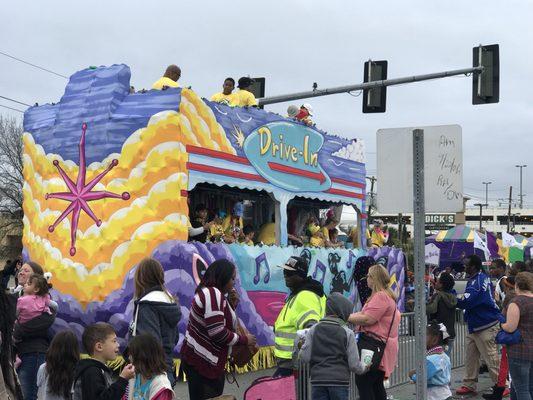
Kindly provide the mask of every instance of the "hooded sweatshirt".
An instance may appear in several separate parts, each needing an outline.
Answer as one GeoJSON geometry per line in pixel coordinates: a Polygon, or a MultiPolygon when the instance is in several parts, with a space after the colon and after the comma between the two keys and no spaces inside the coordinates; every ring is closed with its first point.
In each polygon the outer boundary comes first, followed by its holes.
{"type": "Polygon", "coordinates": [[[354,332],[346,326],[346,322],[353,308],[352,303],[339,293],[331,293],[326,302],[326,316],[310,328],[300,352],[299,356],[302,362],[310,363],[311,371],[311,385],[316,386],[349,386],[350,380],[350,372],[362,374],[365,368],[359,358],[358,350],[354,332]]]}
{"type": "Polygon", "coordinates": [[[141,334],[150,334],[162,344],[164,350],[167,365],[170,376],[175,376],[173,365],[173,350],[179,338],[178,329],[178,323],[181,317],[181,312],[179,303],[160,287],[156,287],[147,291],[141,298],[135,302],[134,319],[131,328],[132,337],[141,334]]]}
{"type": "Polygon", "coordinates": [[[73,387],[73,400],[121,400],[126,390],[128,381],[120,377],[114,382],[112,375],[112,371],[103,363],[94,359],[81,359],[76,369],[73,387]]]}
{"type": "Polygon", "coordinates": [[[457,306],[457,301],[456,292],[453,290],[449,292],[443,291],[437,291],[436,293],[426,305],[426,312],[430,321],[435,319],[438,323],[442,323],[444,324],[451,339],[455,338],[456,334],[455,329],[455,310],[457,306]]]}

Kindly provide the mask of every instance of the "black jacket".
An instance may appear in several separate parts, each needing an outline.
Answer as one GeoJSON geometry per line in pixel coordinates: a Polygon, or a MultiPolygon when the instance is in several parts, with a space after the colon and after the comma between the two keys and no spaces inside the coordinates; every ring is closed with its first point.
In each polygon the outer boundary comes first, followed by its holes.
{"type": "Polygon", "coordinates": [[[439,323],[444,323],[448,333],[452,339],[456,337],[455,326],[455,312],[457,304],[457,299],[455,294],[442,291],[437,291],[426,306],[426,312],[430,320],[435,320],[439,323]]]}
{"type": "Polygon", "coordinates": [[[99,361],[92,359],[84,359],[79,361],[76,370],[75,375],[73,395],[73,400],[121,400],[126,390],[128,383],[126,379],[119,377],[117,381],[113,381],[112,372],[108,367],[99,361]]]}
{"type": "Polygon", "coordinates": [[[178,341],[178,323],[181,317],[181,313],[180,306],[177,300],[171,298],[159,286],[146,292],[141,298],[135,302],[135,307],[133,316],[134,320],[131,328],[135,335],[144,334],[150,334],[162,344],[169,372],[175,375],[173,371],[173,350],[178,341]]]}
{"type": "Polygon", "coordinates": [[[51,338],[49,333],[49,329],[55,321],[56,313],[52,308],[52,314],[44,313],[39,316],[32,319],[23,324],[15,323],[13,334],[13,337],[18,354],[37,353],[47,353],[51,338]]]}

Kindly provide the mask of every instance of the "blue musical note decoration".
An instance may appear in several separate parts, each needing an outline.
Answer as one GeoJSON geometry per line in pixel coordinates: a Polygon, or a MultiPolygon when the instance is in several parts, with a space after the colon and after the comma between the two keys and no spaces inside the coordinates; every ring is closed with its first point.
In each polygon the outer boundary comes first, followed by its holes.
{"type": "Polygon", "coordinates": [[[318,280],[323,284],[324,282],[327,269],[327,266],[323,264],[320,260],[317,260],[314,273],[313,274],[313,279],[317,279],[318,271],[319,269],[322,273],[322,277],[318,280]]]}
{"type": "Polygon", "coordinates": [[[264,252],[255,259],[256,265],[256,273],[254,277],[253,281],[256,285],[260,282],[261,278],[261,265],[265,264],[266,270],[266,274],[263,280],[265,284],[269,282],[270,278],[270,269],[268,261],[266,257],[266,254],[264,252]]]}

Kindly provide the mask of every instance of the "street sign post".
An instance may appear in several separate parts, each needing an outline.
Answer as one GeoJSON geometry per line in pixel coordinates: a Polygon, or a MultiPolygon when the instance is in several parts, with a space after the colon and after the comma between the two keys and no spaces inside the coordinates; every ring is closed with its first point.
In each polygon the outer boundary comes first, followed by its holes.
{"type": "MultiPolygon", "coordinates": [[[[454,222],[454,215],[441,213],[454,213],[463,209],[462,157],[461,129],[458,125],[414,128],[383,129],[377,132],[378,175],[379,191],[377,206],[379,213],[413,213],[414,239],[415,310],[415,345],[418,350],[416,355],[417,387],[417,399],[425,400],[427,396],[425,359],[426,333],[427,320],[426,316],[425,277],[426,252],[425,243],[425,227],[426,219],[433,223],[447,223],[454,222]],[[426,211],[440,214],[426,216],[426,211]]],[[[434,263],[437,256],[429,257],[434,263]]]]}
{"type": "Polygon", "coordinates": [[[413,176],[413,205],[414,227],[414,251],[415,283],[415,348],[419,350],[416,353],[416,371],[417,375],[416,386],[417,399],[424,400],[427,398],[427,382],[426,359],[425,348],[426,350],[426,302],[424,282],[425,274],[425,225],[424,159],[424,131],[420,129],[415,129],[412,134],[413,176]]]}

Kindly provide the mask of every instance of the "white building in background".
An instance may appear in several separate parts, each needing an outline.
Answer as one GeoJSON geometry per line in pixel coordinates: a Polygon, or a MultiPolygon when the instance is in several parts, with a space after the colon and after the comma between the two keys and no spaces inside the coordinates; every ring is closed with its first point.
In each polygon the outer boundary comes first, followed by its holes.
{"type": "MultiPolygon", "coordinates": [[[[470,227],[479,229],[480,224],[479,222],[480,218],[479,207],[467,207],[464,213],[448,214],[426,214],[426,225],[427,233],[448,229],[460,224],[464,224],[470,227]]],[[[487,209],[483,208],[482,221],[482,229],[496,233],[507,232],[508,214],[508,208],[498,207],[490,207],[487,209]]],[[[533,236],[533,208],[523,209],[511,208],[510,231],[528,237],[533,236]]],[[[398,215],[374,213],[371,217],[381,219],[388,225],[394,228],[398,228],[398,215]]],[[[412,214],[402,214],[402,222],[406,225],[407,230],[411,235],[413,230],[412,219],[412,214]]],[[[351,213],[345,213],[343,209],[343,217],[340,224],[353,220],[351,213]]]]}
{"type": "MultiPolygon", "coordinates": [[[[509,216],[509,211],[507,207],[488,207],[487,209],[483,208],[482,221],[482,227],[491,232],[506,232],[508,221],[510,222],[510,231],[525,236],[533,236],[533,208],[511,208],[510,219],[509,216]]],[[[480,212],[479,207],[467,207],[465,211],[466,226],[479,228],[480,222],[480,212]]]]}

